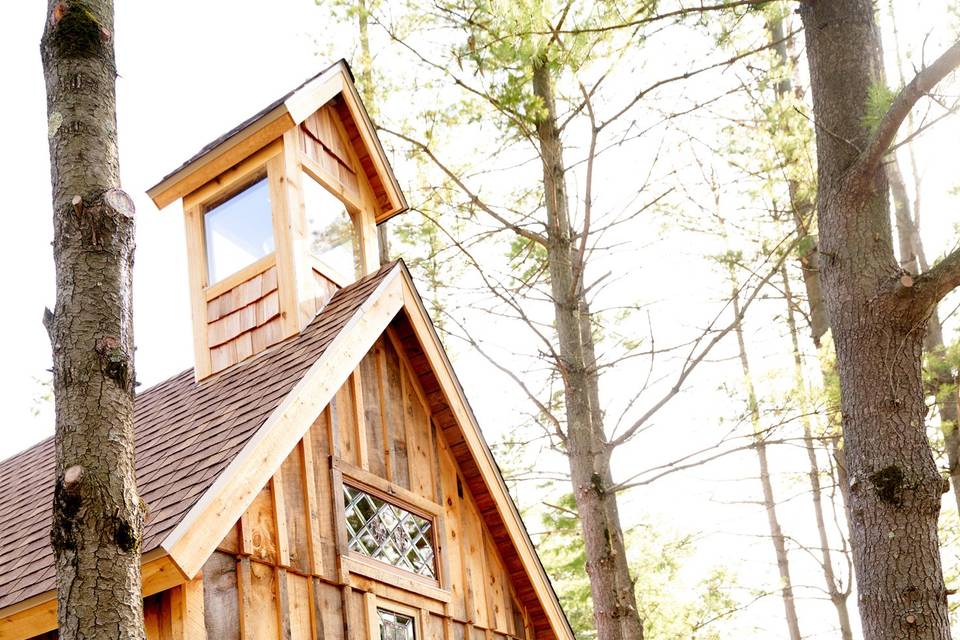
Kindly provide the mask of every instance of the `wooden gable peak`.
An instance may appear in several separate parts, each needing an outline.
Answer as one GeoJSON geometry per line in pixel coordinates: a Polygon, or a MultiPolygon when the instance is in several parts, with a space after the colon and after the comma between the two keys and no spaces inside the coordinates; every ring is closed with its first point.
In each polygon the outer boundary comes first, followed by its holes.
{"type": "Polygon", "coordinates": [[[457,463],[474,471],[468,481],[472,491],[483,494],[484,516],[492,522],[502,541],[497,544],[514,566],[510,574],[523,580],[526,599],[535,603],[546,637],[573,640],[573,632],[487,444],[405,264],[397,262],[335,338],[242,449],[160,545],[189,580],[195,577],[218,545],[297,446],[316,419],[389,326],[397,326],[403,343],[413,347],[425,364],[421,371],[430,377],[431,388],[435,388],[433,404],[440,406],[438,423],[448,437],[454,436],[457,463]]]}

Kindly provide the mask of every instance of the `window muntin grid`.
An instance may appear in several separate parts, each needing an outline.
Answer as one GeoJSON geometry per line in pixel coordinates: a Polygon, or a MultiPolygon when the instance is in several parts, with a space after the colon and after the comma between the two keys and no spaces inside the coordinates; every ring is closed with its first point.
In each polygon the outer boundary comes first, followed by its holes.
{"type": "Polygon", "coordinates": [[[345,516],[349,549],[374,559],[428,578],[436,579],[435,554],[433,543],[433,523],[429,520],[352,486],[344,483],[345,516]]]}
{"type": "Polygon", "coordinates": [[[404,615],[384,609],[378,608],[377,611],[380,621],[380,636],[381,640],[415,640],[415,625],[413,617],[404,615]]]}

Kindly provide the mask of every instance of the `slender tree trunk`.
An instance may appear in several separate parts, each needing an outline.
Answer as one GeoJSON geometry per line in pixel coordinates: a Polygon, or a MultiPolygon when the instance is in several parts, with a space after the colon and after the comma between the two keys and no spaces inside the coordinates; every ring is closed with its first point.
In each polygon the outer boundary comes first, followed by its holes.
{"type": "Polygon", "coordinates": [[[53,349],[53,375],[56,416],[56,478],[51,538],[57,571],[59,635],[64,640],[144,639],[140,577],[140,546],[144,507],[137,494],[134,468],[132,276],[134,245],[134,214],[132,200],[120,190],[115,107],[115,66],[113,44],[113,3],[109,0],[51,0],[41,50],[47,92],[57,294],[55,311],[44,316],[53,349]]]}
{"type": "Polygon", "coordinates": [[[571,232],[560,135],[556,125],[556,111],[550,72],[544,64],[534,64],[533,91],[542,100],[546,113],[538,123],[537,130],[542,160],[548,239],[548,263],[564,385],[567,429],[567,449],[574,495],[583,532],[598,640],[640,640],[643,634],[616,504],[616,495],[610,472],[610,448],[603,435],[602,427],[594,422],[596,372],[593,358],[589,319],[581,319],[582,290],[574,266],[576,256],[574,240],[571,232]]]}
{"type": "MultiPolygon", "coordinates": [[[[801,636],[793,591],[793,587],[785,538],[777,514],[777,507],[770,475],[765,436],[762,431],[760,414],[745,343],[742,321],[737,320],[735,328],[745,391],[747,395],[748,409],[754,434],[754,448],[757,454],[759,466],[759,478],[762,490],[764,508],[766,512],[779,575],[786,623],[790,640],[801,640],[801,636]]],[[[731,269],[731,278],[733,282],[733,311],[735,319],[741,317],[738,289],[734,274],[731,269]]]]}
{"type": "MultiPolygon", "coordinates": [[[[366,108],[372,117],[377,117],[377,104],[375,98],[372,57],[369,39],[369,10],[367,6],[367,0],[356,0],[357,23],[360,49],[359,62],[359,88],[366,108]]],[[[387,223],[377,225],[379,255],[379,261],[382,266],[390,260],[389,238],[387,223]]]]}
{"type": "MultiPolygon", "coordinates": [[[[932,375],[932,390],[938,406],[947,457],[949,475],[953,489],[954,498],[960,511],[960,433],[957,428],[960,409],[958,405],[957,380],[951,367],[943,362],[945,351],[943,332],[938,310],[934,309],[929,318],[923,347],[931,357],[929,363],[932,375]]],[[[929,269],[918,228],[913,216],[905,184],[897,159],[892,157],[887,164],[887,173],[890,184],[898,236],[900,263],[902,268],[910,273],[915,274],[929,269]]]]}
{"type": "Polygon", "coordinates": [[[881,166],[855,171],[872,134],[862,123],[871,87],[883,81],[873,0],[806,1],[801,7],[812,88],[818,153],[818,208],[821,283],[837,354],[846,470],[849,478],[848,509],[864,639],[945,639],[951,636],[937,535],[937,522],[943,485],[927,441],[924,426],[925,406],[921,366],[924,331],[917,328],[917,316],[927,311],[914,309],[893,293],[903,274],[894,256],[889,218],[888,182],[881,166]]]}
{"type": "Polygon", "coordinates": [[[811,496],[820,545],[821,561],[828,595],[837,612],[839,628],[842,640],[853,640],[846,594],[842,589],[834,571],[834,565],[824,513],[823,502],[823,494],[820,479],[821,475],[810,417],[810,409],[805,389],[802,359],[789,276],[785,267],[781,271],[787,306],[787,321],[790,334],[794,360],[795,389],[800,399],[800,409],[802,413],[803,439],[808,461],[808,473],[811,489],[811,496]]]}
{"type": "MultiPolygon", "coordinates": [[[[813,215],[815,206],[811,193],[803,188],[796,178],[788,178],[787,184],[795,229],[800,237],[807,238],[808,242],[802,244],[798,255],[808,306],[811,337],[816,347],[820,347],[822,338],[829,328],[826,311],[822,298],[819,274],[819,251],[816,238],[810,228],[814,221],[813,215]]],[[[773,50],[783,74],[775,86],[775,92],[779,101],[783,102],[795,92],[789,71],[791,65],[785,27],[786,13],[768,23],[770,41],[776,43],[773,50]]],[[[779,151],[784,155],[782,159],[785,164],[797,164],[803,161],[796,151],[787,149],[779,151]]],[[[788,132],[795,137],[798,132],[788,132]]],[[[774,132],[781,136],[783,132],[774,132]]]]}

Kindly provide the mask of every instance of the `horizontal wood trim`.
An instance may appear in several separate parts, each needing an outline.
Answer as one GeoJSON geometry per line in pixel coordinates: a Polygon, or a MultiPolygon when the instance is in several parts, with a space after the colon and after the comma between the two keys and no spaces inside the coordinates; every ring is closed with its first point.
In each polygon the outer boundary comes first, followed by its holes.
{"type": "Polygon", "coordinates": [[[364,583],[353,580],[353,574],[358,574],[394,587],[430,598],[445,603],[452,601],[452,594],[448,591],[441,588],[432,580],[422,578],[403,570],[353,552],[348,552],[342,561],[349,572],[352,586],[359,589],[364,588],[364,583]]]}
{"type": "MultiPolygon", "coordinates": [[[[56,592],[51,590],[12,607],[9,613],[0,612],[0,640],[25,640],[57,628],[57,607],[56,592]]],[[[141,571],[142,579],[142,592],[145,597],[170,589],[186,582],[186,578],[167,554],[143,562],[141,571]]]]}
{"type": "Polygon", "coordinates": [[[182,168],[147,192],[158,208],[162,209],[182,197],[192,192],[264,146],[277,139],[287,130],[297,125],[282,105],[223,142],[202,157],[182,168]]]}
{"type": "Polygon", "coordinates": [[[421,496],[403,487],[338,458],[333,457],[330,462],[332,467],[340,470],[347,481],[354,480],[360,489],[371,488],[384,495],[380,496],[403,507],[408,504],[415,511],[421,511],[421,515],[436,519],[440,514],[442,510],[440,505],[421,496]]]}
{"type": "Polygon", "coordinates": [[[261,489],[294,449],[318,416],[402,306],[403,302],[401,268],[388,275],[340,331],[325,351],[217,479],[161,544],[188,577],[192,578],[197,574],[209,555],[250,505],[261,489]]]}
{"type": "Polygon", "coordinates": [[[258,178],[266,175],[266,167],[267,161],[281,153],[283,149],[282,138],[277,138],[263,148],[224,171],[195,190],[183,197],[183,207],[206,206],[224,198],[226,194],[258,178]]]}
{"type": "MultiPolygon", "coordinates": [[[[207,287],[203,291],[205,301],[207,302],[225,293],[264,272],[276,265],[276,252],[267,255],[248,265],[242,269],[207,287]]],[[[202,320],[208,320],[205,312],[202,320]]]]}

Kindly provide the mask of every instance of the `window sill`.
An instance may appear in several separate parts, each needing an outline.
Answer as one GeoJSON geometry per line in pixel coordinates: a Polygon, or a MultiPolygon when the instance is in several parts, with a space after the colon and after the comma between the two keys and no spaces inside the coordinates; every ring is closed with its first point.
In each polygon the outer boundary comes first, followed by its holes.
{"type": "Polygon", "coordinates": [[[276,263],[276,256],[275,252],[271,252],[240,270],[204,288],[203,292],[205,301],[208,301],[226,292],[266,271],[276,263]]]}
{"type": "Polygon", "coordinates": [[[451,592],[440,587],[438,581],[417,575],[367,557],[349,551],[341,557],[345,567],[348,571],[383,583],[388,585],[445,603],[453,601],[451,592]]]}

